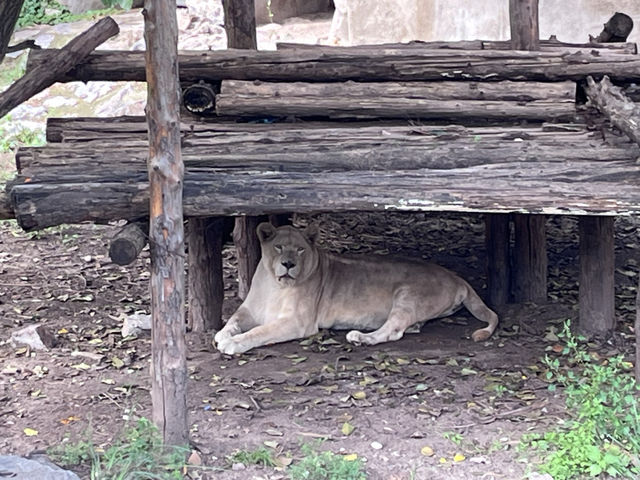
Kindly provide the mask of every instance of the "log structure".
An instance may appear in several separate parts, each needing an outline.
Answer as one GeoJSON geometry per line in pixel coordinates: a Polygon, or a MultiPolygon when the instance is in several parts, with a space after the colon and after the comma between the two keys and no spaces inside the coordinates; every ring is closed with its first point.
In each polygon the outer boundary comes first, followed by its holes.
{"type": "Polygon", "coordinates": [[[604,25],[603,31],[597,36],[595,38],[590,35],[590,39],[595,43],[602,42],[600,43],[611,42],[625,42],[628,36],[631,32],[634,24],[632,18],[622,12],[616,12],[604,25]]]}
{"type": "Polygon", "coordinates": [[[81,62],[98,46],[119,32],[119,28],[116,22],[109,17],[105,17],[87,30],[73,39],[63,48],[54,52],[45,62],[38,65],[11,85],[7,90],[0,94],[0,119],[14,108],[41,91],[55,83],[62,76],[75,66],[81,62]]]}
{"type": "Polygon", "coordinates": [[[177,48],[178,32],[175,0],[163,1],[146,0],[143,12],[145,28],[144,35],[146,46],[146,73],[148,90],[146,113],[149,133],[148,146],[148,187],[149,239],[151,255],[151,289],[152,349],[151,378],[152,415],[166,445],[185,447],[188,443],[187,399],[187,375],[184,309],[184,243],[182,199],[183,193],[183,166],[180,141],[180,90],[178,74],[177,48]]]}
{"type": "Polygon", "coordinates": [[[114,237],[111,241],[109,248],[109,256],[112,261],[119,265],[127,265],[133,262],[139,255],[147,243],[148,231],[148,225],[140,222],[130,222],[121,229],[114,237]]]}

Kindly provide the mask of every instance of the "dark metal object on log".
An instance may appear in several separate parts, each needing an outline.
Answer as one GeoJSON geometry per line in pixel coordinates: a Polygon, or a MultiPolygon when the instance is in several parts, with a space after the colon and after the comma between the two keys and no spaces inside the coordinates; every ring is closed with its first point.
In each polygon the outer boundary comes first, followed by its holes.
{"type": "Polygon", "coordinates": [[[632,30],[634,24],[632,18],[622,12],[616,12],[604,25],[603,31],[595,38],[590,35],[589,36],[590,41],[603,43],[610,42],[625,42],[632,30]]]}
{"type": "Polygon", "coordinates": [[[119,28],[116,22],[109,16],[99,21],[90,28],[73,39],[64,47],[48,57],[46,62],[35,67],[11,85],[7,90],[0,94],[0,119],[14,108],[54,83],[76,65],[83,61],[95,48],[119,32],[119,28]]]}
{"type": "Polygon", "coordinates": [[[510,255],[509,244],[510,238],[509,219],[509,215],[505,214],[488,214],[485,219],[485,244],[487,255],[487,302],[492,306],[500,306],[508,303],[510,295],[510,255]]]}
{"type": "Polygon", "coordinates": [[[213,85],[201,81],[184,89],[182,96],[183,100],[183,104],[188,111],[195,114],[204,116],[215,115],[216,106],[215,99],[217,91],[213,85]]]}
{"type": "Polygon", "coordinates": [[[264,116],[278,116],[346,118],[409,118],[463,120],[569,120],[575,118],[575,82],[563,82],[548,84],[538,82],[452,82],[358,83],[354,82],[334,83],[281,83],[226,80],[222,82],[221,92],[216,98],[216,110],[219,115],[251,117],[264,116]]]}
{"type": "Polygon", "coordinates": [[[133,262],[139,255],[147,243],[148,229],[148,225],[140,222],[131,222],[126,225],[115,235],[111,241],[109,249],[109,256],[112,261],[119,265],[127,265],[133,262]]]}
{"type": "Polygon", "coordinates": [[[224,292],[222,269],[222,251],[224,219],[219,217],[215,218],[197,218],[193,217],[188,219],[188,230],[189,290],[188,327],[195,332],[205,332],[222,328],[222,311],[224,292]]]}
{"type": "Polygon", "coordinates": [[[16,25],[24,2],[24,0],[15,0],[13,1],[5,1],[0,3],[0,63],[2,63],[5,55],[8,51],[8,45],[16,25]]]}
{"type": "MultiPolygon", "coordinates": [[[[276,51],[227,50],[193,53],[184,53],[179,56],[181,82],[195,83],[201,80],[212,83],[227,79],[247,80],[329,82],[346,81],[438,81],[445,80],[486,81],[510,80],[523,81],[547,81],[580,80],[589,75],[599,78],[607,74],[615,81],[634,81],[640,77],[640,60],[636,56],[610,53],[603,49],[571,53],[563,52],[531,52],[506,50],[388,49],[382,51],[376,47],[350,52],[325,52],[288,50],[276,51]]],[[[59,77],[58,81],[92,80],[145,81],[143,52],[127,51],[96,51],[66,75],[59,77]]],[[[28,69],[41,62],[47,62],[52,51],[44,49],[30,51],[28,69]]]]}
{"type": "Polygon", "coordinates": [[[580,240],[579,253],[580,263],[579,286],[579,330],[588,334],[603,334],[612,331],[615,327],[614,254],[614,217],[601,217],[587,216],[579,218],[579,236],[580,240]]]}
{"type": "Polygon", "coordinates": [[[509,0],[510,29],[511,37],[511,48],[515,50],[521,50],[536,51],[540,49],[538,10],[538,0],[509,0]]]}
{"type": "Polygon", "coordinates": [[[146,60],[146,71],[148,98],[146,110],[149,132],[148,176],[149,182],[148,195],[149,203],[151,262],[152,361],[151,367],[152,385],[151,391],[153,420],[162,434],[165,445],[188,446],[188,428],[186,399],[187,379],[184,304],[184,242],[182,201],[184,168],[181,155],[180,113],[180,92],[177,47],[178,32],[175,0],[162,1],[146,0],[143,12],[145,26],[146,60]]]}
{"type": "Polygon", "coordinates": [[[540,303],[547,301],[547,266],[546,233],[546,217],[542,215],[530,215],[514,214],[515,244],[513,254],[514,265],[513,274],[513,296],[516,303],[531,301],[540,303]]]}
{"type": "Polygon", "coordinates": [[[606,76],[599,82],[595,82],[591,76],[587,78],[586,92],[589,99],[594,106],[611,121],[611,123],[625,133],[636,143],[640,144],[640,106],[627,97],[622,89],[612,84],[609,78],[606,76]]]}
{"type": "MultiPolygon", "coordinates": [[[[260,247],[255,230],[260,221],[258,218],[246,217],[236,217],[233,237],[237,253],[238,273],[238,294],[241,299],[245,298],[249,290],[254,273],[261,256],[260,247]]],[[[254,0],[222,0],[225,18],[225,27],[227,38],[228,48],[243,49],[242,54],[246,54],[247,50],[257,50],[257,38],[254,0]]]]}

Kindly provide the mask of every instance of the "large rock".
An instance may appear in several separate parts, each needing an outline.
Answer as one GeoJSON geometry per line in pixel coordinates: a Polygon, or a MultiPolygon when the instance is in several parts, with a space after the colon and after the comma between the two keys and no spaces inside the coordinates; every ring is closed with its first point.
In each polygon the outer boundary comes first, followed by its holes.
{"type": "Polygon", "coordinates": [[[28,459],[16,456],[8,455],[4,456],[0,456],[0,477],[15,480],[81,480],[75,473],[64,470],[50,462],[45,458],[37,457],[33,459],[28,459]]]}
{"type": "MultiPolygon", "coordinates": [[[[333,44],[352,45],[371,43],[404,42],[413,40],[434,41],[439,40],[446,41],[484,39],[491,40],[506,40],[510,38],[508,2],[504,0],[485,0],[481,2],[471,2],[465,0],[335,0],[335,10],[330,37],[333,44]]],[[[587,42],[589,34],[597,35],[601,32],[603,24],[617,11],[623,12],[635,19],[640,19],[640,3],[636,0],[604,0],[597,2],[589,0],[568,0],[561,2],[554,0],[540,0],[540,35],[542,39],[556,34],[559,40],[569,42],[587,42]]],[[[640,28],[636,27],[628,41],[640,42],[640,28]]]]}
{"type": "Polygon", "coordinates": [[[91,10],[95,10],[104,9],[105,7],[101,0],[59,0],[59,3],[67,7],[71,13],[76,14],[82,13],[91,10]]]}
{"type": "Polygon", "coordinates": [[[323,12],[330,12],[333,8],[333,0],[270,0],[255,0],[255,7],[256,21],[259,25],[271,22],[279,23],[288,18],[309,14],[323,12]],[[270,16],[271,11],[272,17],[270,16]]]}

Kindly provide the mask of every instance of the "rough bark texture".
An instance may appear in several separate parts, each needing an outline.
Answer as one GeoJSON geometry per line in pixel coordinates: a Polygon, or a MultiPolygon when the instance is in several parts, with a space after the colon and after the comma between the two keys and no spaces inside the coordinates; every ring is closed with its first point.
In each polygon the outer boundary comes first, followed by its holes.
{"type": "Polygon", "coordinates": [[[44,64],[39,64],[15,82],[4,92],[0,96],[0,119],[14,108],[54,83],[73,67],[84,60],[91,51],[119,32],[119,27],[113,19],[107,17],[102,19],[90,28],[73,39],[67,45],[50,56],[44,64]]]}
{"type": "Polygon", "coordinates": [[[15,217],[12,205],[10,199],[9,195],[4,191],[0,189],[0,220],[13,219],[15,217]]]}
{"type": "Polygon", "coordinates": [[[636,143],[640,144],[640,106],[634,102],[625,94],[621,88],[613,85],[606,75],[600,82],[595,82],[592,77],[588,77],[586,91],[588,97],[591,103],[602,113],[609,118],[612,124],[629,136],[636,143]]]}
{"type": "Polygon", "coordinates": [[[144,247],[147,243],[147,233],[148,225],[137,222],[131,222],[122,228],[114,237],[111,241],[109,249],[109,256],[112,261],[119,265],[127,265],[133,262],[137,258],[144,247]]]}
{"type": "Polygon", "coordinates": [[[253,117],[269,115],[280,116],[344,118],[411,118],[465,120],[505,120],[510,119],[525,120],[568,120],[575,117],[575,82],[563,82],[551,84],[538,82],[497,82],[493,83],[463,82],[411,82],[359,83],[351,82],[329,83],[280,83],[227,80],[222,82],[221,93],[216,96],[216,110],[219,115],[253,117]]]}
{"type": "MultiPolygon", "coordinates": [[[[253,276],[261,255],[260,247],[256,237],[255,229],[259,223],[259,219],[245,216],[236,218],[233,237],[237,253],[238,271],[238,294],[241,299],[245,298],[249,290],[253,276]]],[[[225,16],[225,28],[227,36],[228,48],[234,48],[246,50],[257,50],[257,37],[254,0],[223,0],[223,5],[225,16]]]]}
{"type": "Polygon", "coordinates": [[[24,1],[24,0],[9,0],[0,3],[0,62],[1,64],[7,51],[9,43],[19,17],[24,1]]]}
{"type": "Polygon", "coordinates": [[[540,49],[538,11],[538,0],[509,0],[510,27],[511,37],[511,48],[515,50],[527,50],[531,51],[540,49]]]}
{"type": "Polygon", "coordinates": [[[183,185],[183,165],[180,147],[180,90],[178,74],[177,38],[178,34],[175,0],[162,1],[146,0],[144,9],[148,98],[146,110],[149,130],[149,153],[148,157],[150,226],[149,233],[151,252],[152,374],[152,412],[154,421],[162,433],[165,444],[186,446],[188,442],[188,428],[186,399],[187,377],[184,308],[184,242],[182,201],[183,185]]]}
{"type": "MultiPolygon", "coordinates": [[[[640,74],[640,60],[634,55],[621,55],[601,49],[581,50],[575,53],[559,52],[534,52],[503,50],[392,49],[382,50],[374,46],[366,50],[325,52],[311,50],[305,51],[291,50],[273,51],[227,50],[180,54],[180,81],[187,83],[196,83],[201,80],[212,83],[225,79],[249,80],[329,82],[340,81],[395,81],[486,80],[547,81],[580,80],[589,75],[600,78],[607,74],[615,81],[636,81],[640,74]]],[[[97,51],[58,81],[118,80],[145,81],[143,52],[119,52],[97,51]]],[[[48,60],[51,50],[44,49],[30,51],[29,65],[48,60]]]]}
{"type": "Polygon", "coordinates": [[[519,303],[529,301],[540,303],[547,301],[547,263],[546,240],[546,217],[542,215],[528,215],[514,214],[515,244],[513,254],[513,297],[515,302],[519,303]]]}
{"type": "Polygon", "coordinates": [[[614,217],[591,217],[587,216],[579,218],[579,230],[580,242],[579,253],[580,263],[579,286],[579,326],[581,331],[588,334],[606,334],[615,328],[614,255],[614,217]]]}
{"type": "Polygon", "coordinates": [[[189,218],[188,227],[189,289],[189,304],[188,325],[191,330],[197,332],[205,332],[222,328],[222,311],[224,292],[222,270],[223,218],[209,217],[205,218],[189,218]]]}
{"type": "Polygon", "coordinates": [[[635,348],[635,374],[636,382],[640,384],[640,275],[639,280],[636,297],[636,316],[634,324],[634,329],[636,337],[635,348]]]}
{"type": "Polygon", "coordinates": [[[487,301],[492,306],[499,306],[508,303],[510,295],[510,252],[509,248],[510,232],[509,227],[510,223],[509,215],[503,214],[492,214],[486,216],[485,223],[485,242],[487,254],[487,301]]]}

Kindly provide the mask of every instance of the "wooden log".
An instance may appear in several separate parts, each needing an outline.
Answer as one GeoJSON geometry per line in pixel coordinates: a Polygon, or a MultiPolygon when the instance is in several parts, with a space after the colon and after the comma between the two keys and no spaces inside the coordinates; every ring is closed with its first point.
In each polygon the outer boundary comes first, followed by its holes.
{"type": "Polygon", "coordinates": [[[640,274],[639,276],[639,281],[636,294],[636,315],[634,325],[634,330],[636,339],[635,344],[635,375],[636,383],[640,383],[640,274]]]}
{"type": "Polygon", "coordinates": [[[510,29],[511,37],[511,48],[515,50],[527,50],[529,51],[540,50],[538,11],[538,0],[509,0],[510,29]]]}
{"type": "Polygon", "coordinates": [[[8,51],[8,45],[16,25],[24,2],[24,0],[17,0],[13,1],[9,1],[0,3],[0,29],[0,62],[1,64],[6,54],[8,51]]]}
{"type": "MultiPolygon", "coordinates": [[[[615,81],[637,81],[640,76],[640,59],[632,55],[621,55],[600,50],[574,52],[533,52],[506,50],[387,49],[381,50],[373,47],[355,52],[341,52],[329,53],[293,50],[271,51],[229,50],[182,53],[179,58],[181,83],[196,83],[201,80],[212,83],[227,79],[247,80],[328,82],[341,81],[396,81],[485,80],[547,81],[580,80],[589,75],[600,78],[607,74],[615,81]]],[[[58,81],[95,80],[118,81],[144,81],[143,52],[127,51],[96,51],[58,81]]],[[[32,50],[29,55],[28,70],[40,62],[47,62],[52,50],[32,50]]]]}
{"type": "Polygon", "coordinates": [[[214,329],[219,330],[222,326],[222,311],[224,295],[222,264],[223,224],[225,219],[218,217],[209,217],[199,218],[191,217],[188,222],[188,247],[189,269],[188,276],[189,290],[188,328],[195,332],[207,332],[214,329]]]}
{"type": "Polygon", "coordinates": [[[485,220],[485,245],[487,253],[487,301],[492,307],[508,304],[510,297],[510,231],[509,227],[510,223],[509,215],[503,214],[489,214],[485,220]]]}
{"type": "Polygon", "coordinates": [[[629,136],[636,143],[640,144],[640,107],[625,95],[621,88],[613,85],[606,75],[600,82],[595,82],[592,77],[587,77],[586,93],[591,103],[603,114],[610,120],[612,124],[629,136]]]}
{"type": "Polygon", "coordinates": [[[514,264],[513,275],[513,296],[516,303],[526,302],[530,301],[539,303],[547,301],[547,263],[545,215],[530,215],[516,214],[514,218],[515,244],[513,255],[514,264]]]}
{"type": "Polygon", "coordinates": [[[177,46],[178,32],[175,0],[163,1],[145,0],[144,13],[148,98],[146,110],[149,132],[149,240],[151,248],[151,277],[152,361],[151,366],[152,386],[151,390],[153,419],[162,434],[165,445],[188,446],[188,427],[186,398],[187,378],[184,303],[184,242],[182,196],[183,192],[183,166],[180,146],[180,93],[177,46]]]}
{"type": "MultiPolygon", "coordinates": [[[[628,55],[634,55],[638,53],[637,44],[633,42],[613,43],[599,43],[593,42],[584,43],[562,42],[558,40],[555,36],[552,36],[546,40],[541,39],[539,42],[540,51],[549,52],[569,52],[573,53],[579,51],[585,50],[589,51],[602,49],[609,53],[614,53],[628,55]]],[[[483,41],[483,48],[490,50],[512,50],[511,40],[508,41],[483,41]]]]}
{"type": "MultiPolygon", "coordinates": [[[[236,250],[238,269],[238,295],[242,300],[246,297],[253,277],[261,256],[260,246],[255,231],[261,220],[256,217],[250,217],[242,216],[235,219],[235,225],[233,233],[233,238],[236,250]]],[[[254,0],[223,0],[223,5],[225,12],[225,25],[228,47],[246,50],[257,50],[257,38],[254,0]]]]}
{"type": "Polygon", "coordinates": [[[119,265],[128,265],[135,261],[147,243],[148,229],[148,225],[140,222],[130,222],[121,229],[112,239],[109,248],[109,256],[112,261],[119,265]]]}
{"type": "Polygon", "coordinates": [[[76,65],[83,61],[96,47],[115,35],[120,31],[116,22],[110,17],[104,17],[90,28],[73,39],[64,47],[48,57],[46,62],[35,67],[11,85],[7,90],[0,94],[0,119],[14,108],[57,81],[58,77],[65,74],[76,65]]]}
{"type": "Polygon", "coordinates": [[[579,286],[579,331],[589,334],[606,334],[615,328],[614,255],[614,217],[599,217],[585,216],[579,218],[579,234],[580,242],[579,253],[580,263],[579,286]]]}
{"type": "Polygon", "coordinates": [[[11,219],[15,218],[13,208],[10,199],[10,197],[5,190],[0,190],[0,220],[4,220],[11,219]]]}
{"type": "Polygon", "coordinates": [[[631,32],[633,28],[633,20],[627,15],[617,11],[604,25],[603,31],[597,36],[595,38],[590,35],[589,36],[590,41],[603,43],[610,42],[625,42],[628,36],[631,32]]]}
{"type": "Polygon", "coordinates": [[[222,82],[221,93],[216,96],[216,110],[219,115],[252,117],[261,116],[280,116],[350,118],[409,118],[463,120],[568,120],[575,117],[575,83],[544,84],[540,82],[505,82],[488,83],[466,82],[452,82],[358,83],[354,82],[336,83],[279,83],[226,80],[222,82]]]}

